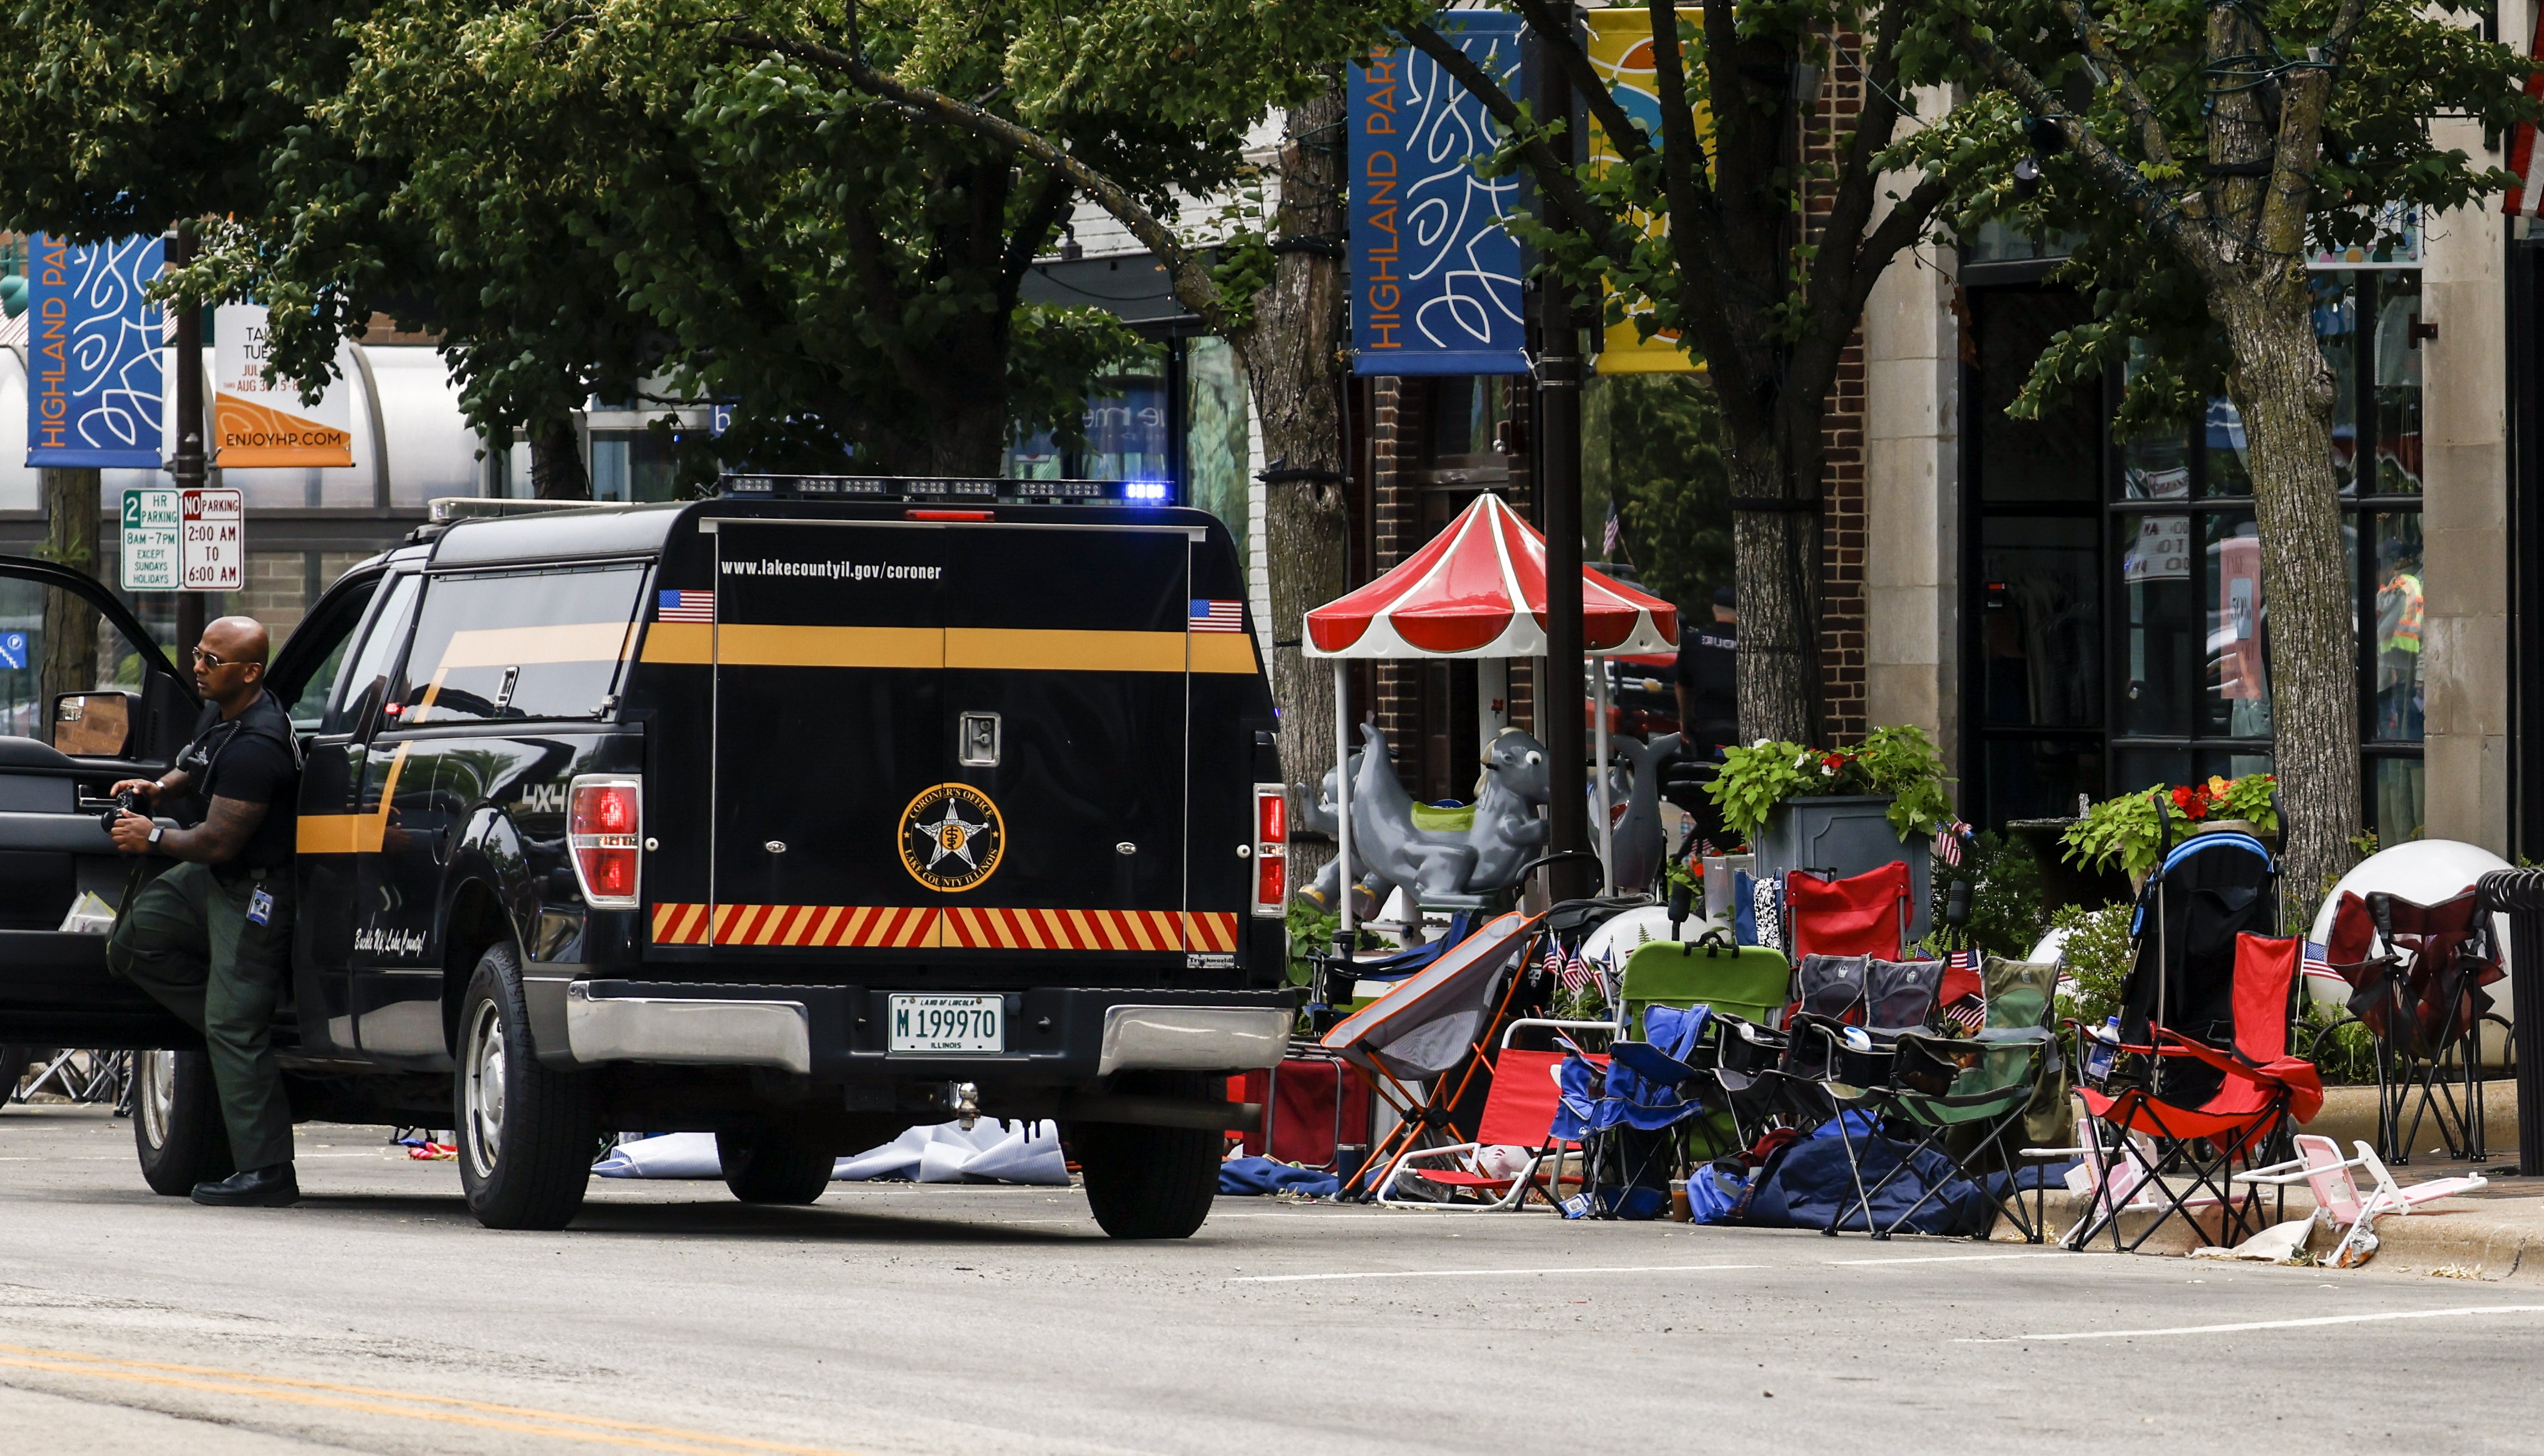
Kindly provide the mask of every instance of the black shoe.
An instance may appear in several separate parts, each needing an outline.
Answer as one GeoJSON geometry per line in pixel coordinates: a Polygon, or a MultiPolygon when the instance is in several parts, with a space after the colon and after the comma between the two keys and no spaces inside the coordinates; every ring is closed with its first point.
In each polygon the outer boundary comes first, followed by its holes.
{"type": "Polygon", "coordinates": [[[241,1171],[224,1180],[197,1184],[191,1192],[194,1202],[209,1206],[282,1207],[296,1202],[300,1195],[292,1164],[286,1162],[265,1168],[241,1171]]]}

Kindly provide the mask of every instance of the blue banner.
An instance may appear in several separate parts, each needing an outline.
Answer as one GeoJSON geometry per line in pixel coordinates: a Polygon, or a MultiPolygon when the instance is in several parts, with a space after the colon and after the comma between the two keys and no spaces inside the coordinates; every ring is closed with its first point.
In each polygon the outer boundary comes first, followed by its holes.
{"type": "MultiPolygon", "coordinates": [[[[1497,146],[1498,129],[1478,102],[1419,51],[1399,47],[1373,52],[1370,65],[1353,69],[1349,85],[1352,314],[1356,373],[1372,375],[1527,374],[1519,244],[1501,226],[1519,200],[1518,179],[1485,180],[1472,164],[1497,146]]],[[[1492,10],[1435,12],[1431,23],[1508,91],[1520,88],[1520,20],[1492,10]]]]}
{"type": "Polygon", "coordinates": [[[162,270],[162,240],[134,237],[95,244],[72,244],[39,233],[31,242],[27,347],[29,383],[28,465],[38,467],[161,468],[164,437],[164,327],[162,310],[143,295],[162,270]]]}

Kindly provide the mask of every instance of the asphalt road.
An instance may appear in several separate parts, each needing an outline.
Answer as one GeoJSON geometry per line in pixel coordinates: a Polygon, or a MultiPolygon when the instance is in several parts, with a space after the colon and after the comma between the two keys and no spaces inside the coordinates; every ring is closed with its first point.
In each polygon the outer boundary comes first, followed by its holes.
{"type": "Polygon", "coordinates": [[[408,1162],[379,1129],[306,1125],[298,1133],[304,1203],[289,1210],[209,1210],[148,1194],[131,1164],[128,1125],[86,1109],[0,1111],[0,1430],[11,1453],[565,1452],[597,1447],[694,1453],[1534,1451],[1798,1453],[1797,1434],[1841,1452],[2400,1450],[2544,1452],[2544,1288],[1859,1237],[1381,1211],[1228,1199],[1193,1241],[1130,1246],[1103,1239],[1074,1191],[843,1184],[811,1209],[746,1209],[715,1185],[599,1182],[575,1228],[557,1235],[493,1234],[465,1215],[452,1165],[408,1162]]]}

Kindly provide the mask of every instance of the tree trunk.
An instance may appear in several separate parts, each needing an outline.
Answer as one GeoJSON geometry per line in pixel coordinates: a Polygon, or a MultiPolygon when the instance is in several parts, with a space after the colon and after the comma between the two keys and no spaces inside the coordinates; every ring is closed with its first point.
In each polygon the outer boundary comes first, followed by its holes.
{"type": "MultiPolygon", "coordinates": [[[[99,613],[83,599],[61,590],[46,590],[41,635],[40,692],[47,721],[56,696],[97,687],[99,613]]],[[[56,564],[94,575],[99,574],[100,471],[93,469],[44,468],[39,473],[48,531],[43,557],[56,564]]]]}
{"type": "Polygon", "coordinates": [[[2256,626],[2266,638],[2273,752],[2282,805],[2283,902],[2293,924],[2307,924],[2327,890],[2353,862],[2361,794],[2354,581],[2346,565],[2331,435],[2335,383],[2312,327],[2301,261],[2285,265],[2294,275],[2213,295],[2209,304],[2226,328],[2236,362],[2227,375],[2228,394],[2241,413],[2249,447],[2262,575],[2256,626]]]}
{"type": "MultiPolygon", "coordinates": [[[[1819,742],[1819,680],[1815,600],[1816,517],[1797,511],[1734,508],[1733,525],[1738,623],[1736,663],[1739,732],[1744,743],[1765,738],[1809,743],[1819,742]]],[[[1733,441],[1726,450],[1725,465],[1734,501],[1761,503],[1787,498],[1784,463],[1772,447],[1733,441]]]]}
{"type": "MultiPolygon", "coordinates": [[[[1290,784],[1307,786],[1309,802],[1333,760],[1334,704],[1331,663],[1306,657],[1300,648],[1306,613],[1346,590],[1348,532],[1338,392],[1333,375],[1345,318],[1342,261],[1321,251],[1280,252],[1273,280],[1255,300],[1254,327],[1233,342],[1244,365],[1268,463],[1280,473],[1266,483],[1265,539],[1273,647],[1270,665],[1283,775],[1290,784]]],[[[1275,237],[1334,239],[1341,235],[1345,173],[1344,93],[1338,76],[1324,92],[1287,114],[1275,237]]],[[[1293,888],[1312,881],[1331,857],[1330,849],[1303,844],[1294,850],[1290,873],[1293,888]]]]}
{"type": "Polygon", "coordinates": [[[925,474],[941,477],[984,478],[998,476],[1010,425],[1004,390],[984,389],[965,393],[958,402],[939,404],[925,433],[926,449],[925,474]]]}
{"type": "Polygon", "coordinates": [[[562,413],[532,422],[527,429],[531,460],[531,486],[534,498],[545,500],[587,500],[592,498],[591,481],[582,457],[579,433],[571,415],[562,413]]]}

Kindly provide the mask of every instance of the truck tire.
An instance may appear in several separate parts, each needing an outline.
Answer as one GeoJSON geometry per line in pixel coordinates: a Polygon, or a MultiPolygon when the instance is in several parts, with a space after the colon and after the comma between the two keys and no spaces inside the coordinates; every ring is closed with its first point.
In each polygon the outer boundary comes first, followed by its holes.
{"type": "MultiPolygon", "coordinates": [[[[1071,1123],[1066,1129],[1081,1171],[1091,1211],[1106,1234],[1117,1239],[1179,1239],[1191,1236],[1206,1220],[1217,1192],[1224,1138],[1219,1131],[1094,1122],[1071,1123]]],[[[1226,1078],[1196,1073],[1152,1073],[1116,1077],[1115,1092],[1192,1100],[1215,1100],[1226,1078]]]]}
{"type": "Polygon", "coordinates": [[[747,1132],[717,1132],[716,1143],[725,1184],[739,1201],[759,1204],[808,1205],[817,1201],[827,1189],[837,1157],[825,1146],[810,1144],[776,1129],[764,1128],[747,1132]]]}
{"type": "Polygon", "coordinates": [[[517,950],[508,942],[488,948],[477,963],[461,1003],[454,1095],[454,1134],[464,1195],[470,1211],[489,1229],[561,1230],[578,1212],[589,1184],[597,1124],[596,1091],[588,1075],[557,1072],[541,1065],[535,1057],[519,984],[517,950]]]}
{"type": "Polygon", "coordinates": [[[133,1135],[144,1183],[157,1194],[186,1197],[197,1184],[224,1179],[236,1172],[206,1053],[198,1051],[144,1050],[132,1054],[133,1135]]]}

